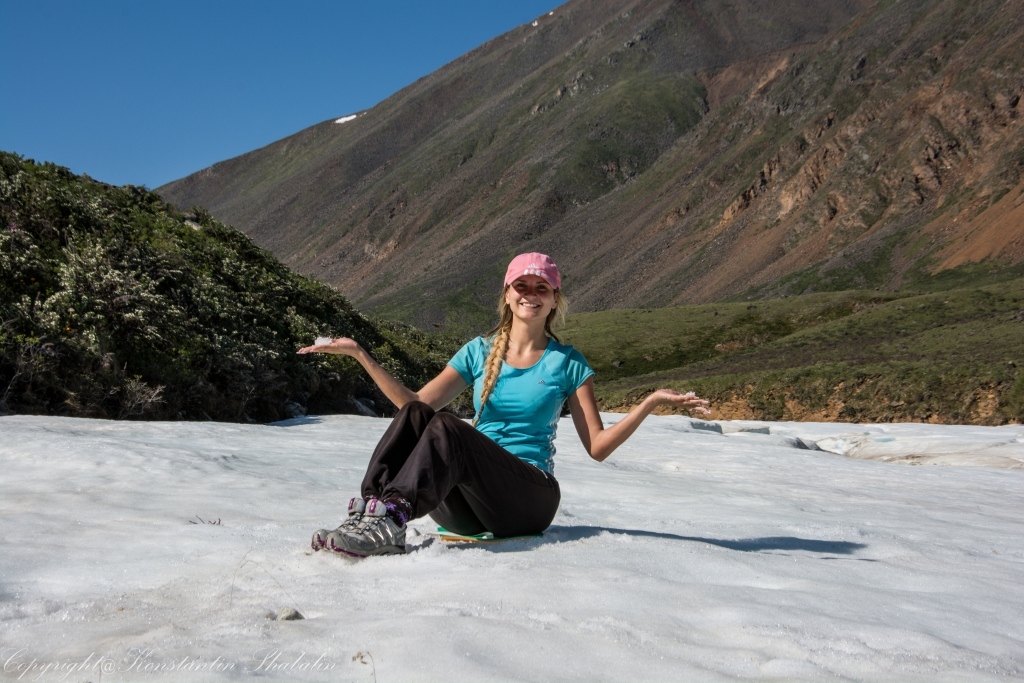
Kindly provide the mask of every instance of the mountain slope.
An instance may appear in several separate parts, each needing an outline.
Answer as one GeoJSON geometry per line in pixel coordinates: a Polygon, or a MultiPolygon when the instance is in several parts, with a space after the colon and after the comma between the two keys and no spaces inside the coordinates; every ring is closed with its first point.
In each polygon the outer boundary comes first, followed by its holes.
{"type": "Polygon", "coordinates": [[[200,204],[242,229],[288,264],[336,285],[362,307],[408,321],[480,328],[489,318],[501,271],[512,253],[534,250],[551,253],[562,268],[576,310],[702,302],[836,289],[923,285],[944,269],[995,269],[1024,260],[1024,217],[1021,206],[1024,147],[1019,103],[1024,84],[1024,1],[1010,0],[967,3],[945,0],[864,3],[824,2],[573,2],[480,47],[347,123],[327,122],[159,189],[180,208],[200,204]]]}
{"type": "Polygon", "coordinates": [[[480,47],[347,123],[325,122],[265,148],[215,166],[159,190],[180,207],[201,204],[248,233],[290,265],[334,283],[354,298],[374,306],[387,296],[401,300],[400,288],[428,279],[432,288],[456,288],[470,300],[478,293],[464,285],[483,277],[488,309],[494,285],[488,277],[506,255],[536,240],[578,209],[638,177],[706,112],[705,87],[694,74],[796,43],[817,39],[855,14],[849,2],[784,3],[768,9],[763,2],[637,3],[620,0],[569,4],[480,47]]]}

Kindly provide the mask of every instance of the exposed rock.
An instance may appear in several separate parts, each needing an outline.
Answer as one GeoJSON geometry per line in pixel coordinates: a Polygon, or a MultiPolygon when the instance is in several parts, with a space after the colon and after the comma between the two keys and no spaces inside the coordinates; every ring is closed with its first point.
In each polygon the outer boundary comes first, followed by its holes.
{"type": "Polygon", "coordinates": [[[697,430],[713,432],[720,434],[724,433],[723,432],[722,426],[716,423],[697,420],[690,420],[690,427],[697,430]]]}
{"type": "Polygon", "coordinates": [[[369,417],[380,417],[374,410],[364,399],[354,398],[351,402],[353,409],[355,409],[357,413],[369,417]]]}
{"type": "Polygon", "coordinates": [[[291,418],[295,418],[305,416],[307,413],[306,409],[301,405],[294,401],[286,401],[283,407],[286,414],[291,418]]]}

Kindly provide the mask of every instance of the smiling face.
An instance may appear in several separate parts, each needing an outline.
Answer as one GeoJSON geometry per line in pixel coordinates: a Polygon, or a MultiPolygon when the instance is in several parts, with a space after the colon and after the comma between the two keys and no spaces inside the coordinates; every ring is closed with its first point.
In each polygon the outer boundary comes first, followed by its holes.
{"type": "Polygon", "coordinates": [[[556,295],[554,290],[542,277],[535,275],[523,275],[512,282],[506,292],[505,298],[513,314],[524,321],[545,320],[556,304],[556,295]]]}

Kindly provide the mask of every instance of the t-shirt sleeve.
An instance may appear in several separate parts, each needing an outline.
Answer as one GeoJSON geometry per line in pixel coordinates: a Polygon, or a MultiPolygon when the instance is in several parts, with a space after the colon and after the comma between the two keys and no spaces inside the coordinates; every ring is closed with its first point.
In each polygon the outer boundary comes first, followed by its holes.
{"type": "Polygon", "coordinates": [[[448,361],[447,365],[455,369],[469,386],[474,386],[476,369],[480,364],[478,359],[480,354],[481,338],[478,337],[468,342],[448,361]]]}
{"type": "Polygon", "coordinates": [[[582,354],[578,350],[574,349],[570,353],[566,368],[566,373],[567,395],[572,395],[587,379],[595,374],[582,354]]]}

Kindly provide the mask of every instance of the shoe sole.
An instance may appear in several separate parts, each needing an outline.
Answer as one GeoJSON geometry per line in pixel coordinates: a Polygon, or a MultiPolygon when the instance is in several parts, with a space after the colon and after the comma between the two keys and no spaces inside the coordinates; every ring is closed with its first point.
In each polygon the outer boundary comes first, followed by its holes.
{"type": "Polygon", "coordinates": [[[363,558],[371,556],[407,554],[405,546],[382,546],[366,553],[360,553],[357,551],[339,547],[329,540],[325,548],[335,553],[357,558],[363,558]]]}
{"type": "Polygon", "coordinates": [[[389,546],[387,547],[379,548],[365,554],[362,554],[355,551],[347,550],[336,550],[333,552],[338,552],[350,556],[360,558],[364,558],[372,556],[398,555],[402,554],[406,554],[406,549],[398,546],[389,546]]]}
{"type": "Polygon", "coordinates": [[[372,556],[405,554],[407,549],[403,546],[384,546],[371,551],[362,557],[372,556]]]}

